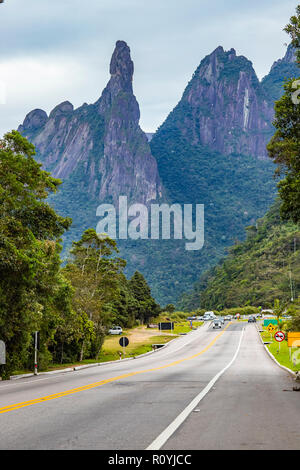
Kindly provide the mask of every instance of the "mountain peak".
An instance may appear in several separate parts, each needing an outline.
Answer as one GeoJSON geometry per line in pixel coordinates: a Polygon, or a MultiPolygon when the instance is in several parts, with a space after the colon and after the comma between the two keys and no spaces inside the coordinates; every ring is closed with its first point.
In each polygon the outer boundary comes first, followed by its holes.
{"type": "MultiPolygon", "coordinates": [[[[111,58],[110,67],[110,74],[111,76],[109,81],[101,96],[97,102],[99,114],[103,114],[108,107],[111,106],[116,97],[122,92],[128,93],[133,96],[133,88],[132,83],[133,79],[134,67],[133,61],[131,60],[130,49],[125,41],[118,40],[111,58]]],[[[139,112],[137,112],[138,116],[139,118],[139,112]]]]}
{"type": "Polygon", "coordinates": [[[274,70],[278,65],[283,64],[292,64],[296,62],[296,51],[292,44],[289,44],[287,48],[286,52],[283,58],[278,60],[274,62],[271,68],[270,72],[274,70]]]}
{"type": "Polygon", "coordinates": [[[49,117],[52,118],[56,116],[59,116],[63,114],[72,113],[74,109],[73,105],[68,101],[64,101],[55,107],[51,112],[49,117]]]}
{"type": "Polygon", "coordinates": [[[223,47],[222,46],[218,46],[210,55],[211,56],[217,55],[219,53],[223,53],[225,52],[223,47]]]}
{"type": "Polygon", "coordinates": [[[47,113],[44,110],[40,109],[34,109],[34,110],[28,113],[25,118],[23,123],[24,124],[18,127],[19,132],[22,132],[24,128],[28,129],[29,130],[34,130],[42,128],[44,126],[48,119],[47,113]]]}
{"type": "Polygon", "coordinates": [[[130,49],[126,42],[120,40],[116,42],[116,46],[112,56],[110,64],[110,68],[111,80],[115,81],[124,91],[128,91],[132,92],[132,82],[134,70],[134,65],[132,59],[131,61],[130,49]]]}

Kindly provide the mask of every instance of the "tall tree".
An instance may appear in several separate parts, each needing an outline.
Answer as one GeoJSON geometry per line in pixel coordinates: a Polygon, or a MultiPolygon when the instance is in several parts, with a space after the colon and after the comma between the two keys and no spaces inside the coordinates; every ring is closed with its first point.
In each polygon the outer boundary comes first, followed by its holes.
{"type": "Polygon", "coordinates": [[[46,172],[41,169],[41,165],[36,162],[33,157],[35,153],[34,147],[16,131],[6,134],[0,142],[0,338],[6,343],[7,355],[7,363],[2,372],[2,377],[8,377],[13,370],[23,366],[28,359],[28,354],[32,331],[42,329],[50,310],[50,305],[54,306],[57,299],[57,292],[62,281],[59,277],[60,261],[59,257],[60,247],[58,242],[60,237],[71,224],[71,220],[58,215],[45,201],[49,194],[55,192],[60,184],[59,180],[53,178],[46,172]]]}
{"type": "Polygon", "coordinates": [[[151,317],[157,316],[160,312],[160,307],[151,296],[151,290],[144,277],[140,272],[136,271],[132,277],[129,282],[132,293],[137,302],[138,307],[136,313],[136,318],[143,322],[148,322],[151,317]]]}
{"type": "MultiPolygon", "coordinates": [[[[73,242],[73,247],[71,251],[71,260],[66,266],[64,270],[64,274],[70,281],[74,289],[73,304],[74,309],[81,315],[87,315],[89,320],[93,322],[94,326],[94,339],[91,345],[91,353],[92,357],[97,358],[101,350],[107,328],[114,319],[115,314],[113,303],[116,298],[120,274],[125,266],[126,262],[119,258],[114,256],[118,251],[115,241],[107,237],[99,236],[94,229],[88,229],[83,234],[81,239],[77,242],[73,242]]],[[[81,358],[86,344],[83,339],[81,358]]]]}
{"type": "MultiPolygon", "coordinates": [[[[294,78],[287,81],[284,86],[285,92],[281,99],[275,103],[275,119],[274,124],[276,131],[267,147],[269,155],[278,165],[277,174],[284,174],[285,177],[278,183],[279,194],[282,200],[281,213],[282,217],[286,219],[290,219],[297,223],[300,219],[300,105],[299,92],[300,80],[294,78]]],[[[289,24],[285,27],[285,31],[291,36],[292,43],[296,50],[298,65],[300,62],[300,5],[298,5],[296,11],[296,15],[292,16],[289,24]]]]}

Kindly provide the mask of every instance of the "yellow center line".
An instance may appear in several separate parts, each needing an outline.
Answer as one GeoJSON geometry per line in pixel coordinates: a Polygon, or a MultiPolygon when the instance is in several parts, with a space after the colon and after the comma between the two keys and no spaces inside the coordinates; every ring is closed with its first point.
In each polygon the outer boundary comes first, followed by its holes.
{"type": "Polygon", "coordinates": [[[204,349],[197,353],[189,357],[178,360],[162,366],[133,372],[114,377],[97,382],[54,394],[23,402],[15,404],[9,405],[5,407],[0,408],[0,414],[4,413],[29,406],[40,403],[60,398],[80,392],[92,389],[96,387],[122,379],[134,376],[139,374],[161,370],[176,365],[180,364],[186,361],[191,360],[201,355],[211,348],[218,339],[222,336],[232,322],[229,322],[222,332],[217,335],[204,349]]]}

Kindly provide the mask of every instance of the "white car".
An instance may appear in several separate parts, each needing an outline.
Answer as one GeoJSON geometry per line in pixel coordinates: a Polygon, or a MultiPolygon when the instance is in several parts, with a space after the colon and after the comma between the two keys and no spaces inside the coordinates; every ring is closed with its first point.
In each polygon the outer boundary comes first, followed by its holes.
{"type": "Polygon", "coordinates": [[[121,327],[119,326],[115,326],[110,329],[109,330],[109,334],[114,335],[121,335],[123,331],[121,327]]]}

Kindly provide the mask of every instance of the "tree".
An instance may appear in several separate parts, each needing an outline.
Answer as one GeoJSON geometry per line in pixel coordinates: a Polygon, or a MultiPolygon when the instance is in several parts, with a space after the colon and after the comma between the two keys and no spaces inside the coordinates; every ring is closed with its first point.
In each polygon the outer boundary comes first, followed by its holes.
{"type": "Polygon", "coordinates": [[[290,18],[290,22],[285,26],[284,31],[288,33],[290,35],[292,44],[297,50],[297,59],[299,63],[300,61],[300,6],[299,4],[296,8],[296,14],[294,15],[290,18]]]}
{"type": "Polygon", "coordinates": [[[172,304],[167,304],[163,310],[166,312],[173,313],[175,310],[175,306],[172,304]]]}
{"type": "Polygon", "coordinates": [[[7,357],[7,365],[3,368],[2,377],[7,378],[14,369],[23,367],[29,359],[29,348],[31,341],[31,335],[34,330],[43,330],[43,326],[49,319],[50,310],[55,307],[57,300],[57,292],[62,281],[59,276],[60,264],[59,253],[61,249],[59,242],[61,236],[71,223],[70,219],[59,216],[45,201],[49,194],[57,191],[60,181],[41,169],[41,165],[36,162],[33,157],[35,153],[34,147],[16,131],[6,134],[0,142],[0,338],[6,343],[7,357]]]}
{"type": "Polygon", "coordinates": [[[279,299],[276,299],[274,300],[273,311],[276,316],[277,320],[278,329],[280,329],[282,325],[282,323],[280,320],[280,318],[282,314],[286,308],[286,304],[285,303],[281,303],[279,299]]]}
{"type": "MultiPolygon", "coordinates": [[[[285,92],[281,99],[275,103],[275,119],[274,124],[276,131],[267,147],[269,155],[278,165],[276,172],[279,175],[284,173],[285,178],[279,182],[278,187],[280,196],[282,200],[281,211],[281,216],[286,219],[290,219],[297,223],[300,219],[300,122],[299,89],[300,81],[293,79],[287,81],[284,85],[285,92]]],[[[300,4],[296,10],[296,15],[291,17],[290,22],[284,29],[291,37],[294,48],[295,46],[298,63],[300,63],[300,4]]]]}
{"type": "Polygon", "coordinates": [[[151,296],[151,290],[142,274],[136,271],[132,277],[129,282],[132,293],[137,302],[138,306],[136,314],[136,318],[140,320],[143,323],[148,322],[151,317],[157,316],[160,312],[160,307],[151,296]]]}
{"type": "MultiPolygon", "coordinates": [[[[94,335],[90,345],[91,349],[90,352],[93,358],[97,358],[101,350],[105,335],[110,324],[114,321],[115,315],[113,304],[116,298],[119,285],[120,275],[127,262],[113,255],[118,252],[115,241],[106,236],[106,237],[99,236],[94,229],[88,229],[83,234],[81,239],[77,242],[73,242],[71,253],[71,260],[64,269],[64,274],[71,283],[74,289],[73,302],[73,308],[82,317],[87,315],[88,319],[93,322],[94,330],[94,335]]],[[[82,338],[81,359],[86,345],[86,338],[82,338]]]]}

